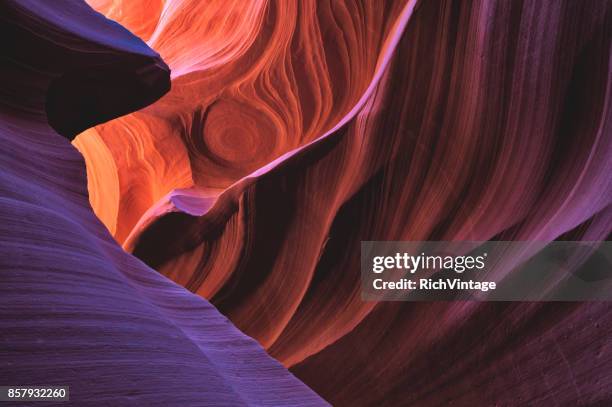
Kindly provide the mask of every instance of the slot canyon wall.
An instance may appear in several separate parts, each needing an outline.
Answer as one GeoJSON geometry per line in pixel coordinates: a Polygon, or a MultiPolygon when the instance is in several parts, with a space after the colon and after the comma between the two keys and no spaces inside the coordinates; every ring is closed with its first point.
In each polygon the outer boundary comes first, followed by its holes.
{"type": "Polygon", "coordinates": [[[218,309],[311,387],[334,405],[456,405],[596,403],[611,399],[610,306],[604,303],[372,303],[359,299],[359,242],[363,240],[606,240],[612,229],[610,62],[612,10],[611,2],[453,1],[272,1],[268,2],[196,1],[130,3],[91,1],[93,7],[139,34],[172,68],[172,91],[150,107],[84,132],[74,143],[86,157],[93,208],[124,248],[166,276],[213,303],[218,309]]]}
{"type": "MultiPolygon", "coordinates": [[[[80,1],[11,1],[0,1],[1,60],[0,127],[0,380],[1,386],[69,386],[69,401],[54,404],[81,406],[256,405],[328,405],[263,350],[257,342],[241,333],[207,301],[180,287],[122,250],[92,210],[88,199],[85,161],[69,140],[82,130],[147,105],[168,91],[170,84],[169,69],[156,52],[119,25],[105,18],[80,1]]],[[[10,399],[7,405],[25,405],[10,399]]]]}
{"type": "MultiPolygon", "coordinates": [[[[160,384],[188,382],[185,404],[207,399],[233,404],[306,405],[328,402],[337,406],[426,405],[605,405],[612,402],[612,307],[607,303],[364,302],[360,285],[360,242],[366,240],[607,240],[612,230],[612,1],[585,1],[243,0],[87,0],[96,13],[80,2],[63,2],[65,9],[36,1],[5,2],[1,16],[6,38],[21,39],[9,47],[2,99],[2,240],[3,315],[4,342],[15,352],[47,355],[16,371],[19,376],[50,374],[54,352],[40,350],[44,323],[36,334],[16,317],[25,313],[34,321],[44,315],[65,329],[49,328],[49,350],[73,349],[76,363],[84,363],[92,352],[101,352],[90,374],[102,375],[100,386],[130,387],[113,379],[106,362],[125,368],[131,381],[147,389],[142,400],[170,401],[160,384]],[[152,353],[170,355],[153,360],[154,382],[139,368],[152,353]],[[45,250],[34,251],[27,243],[34,235],[45,250]],[[58,273],[69,288],[60,290],[53,275],[58,273]],[[121,363],[126,351],[138,355],[121,363]]],[[[92,388],[84,400],[107,400],[92,388]]],[[[12,367],[14,352],[3,360],[12,367]]]]}

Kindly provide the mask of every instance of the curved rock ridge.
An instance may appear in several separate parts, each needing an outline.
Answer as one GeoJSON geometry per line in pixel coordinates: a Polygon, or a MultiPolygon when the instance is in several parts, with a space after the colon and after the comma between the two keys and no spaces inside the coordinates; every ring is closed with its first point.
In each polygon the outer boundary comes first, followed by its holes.
{"type": "MultiPolygon", "coordinates": [[[[164,277],[121,249],[92,211],[88,198],[84,157],[63,137],[151,102],[168,90],[170,72],[157,53],[116,23],[106,19],[84,3],[72,1],[0,1],[0,28],[3,40],[0,104],[0,307],[0,384],[5,385],[69,385],[70,405],[142,405],[155,406],[250,405],[324,405],[328,404],[267,354],[257,342],[241,333],[209,303],[164,277]]],[[[111,155],[91,129],[95,152],[113,169],[111,155]]],[[[104,190],[91,200],[106,198],[104,190]]]]}
{"type": "Polygon", "coordinates": [[[124,1],[99,10],[129,26],[149,28],[141,35],[172,67],[172,90],[155,104],[139,112],[95,127],[75,140],[87,162],[93,207],[119,243],[154,269],[216,305],[222,313],[333,405],[604,405],[612,402],[612,308],[606,303],[377,303],[360,300],[359,245],[362,240],[606,240],[612,232],[612,82],[611,57],[612,3],[561,1],[555,3],[488,1],[467,2],[357,1],[250,2],[245,8],[227,1],[168,1],[146,16],[134,16],[124,1]]]}
{"type": "MultiPolygon", "coordinates": [[[[172,90],[155,104],[138,112],[95,127],[95,137],[84,134],[74,142],[88,161],[90,188],[94,196],[100,191],[119,191],[102,200],[93,200],[93,208],[119,242],[123,244],[145,212],[173,190],[197,186],[208,193],[217,193],[286,153],[314,140],[337,124],[355,105],[371,82],[379,56],[387,46],[383,43],[404,6],[401,1],[355,3],[307,1],[294,2],[206,0],[165,2],[159,18],[154,14],[149,15],[155,28],[147,42],[172,66],[172,90]],[[116,171],[108,166],[108,160],[99,160],[93,145],[102,143],[106,146],[101,156],[112,157],[116,171]]],[[[134,22],[129,13],[135,6],[113,1],[113,9],[101,8],[129,28],[134,22]]]]}

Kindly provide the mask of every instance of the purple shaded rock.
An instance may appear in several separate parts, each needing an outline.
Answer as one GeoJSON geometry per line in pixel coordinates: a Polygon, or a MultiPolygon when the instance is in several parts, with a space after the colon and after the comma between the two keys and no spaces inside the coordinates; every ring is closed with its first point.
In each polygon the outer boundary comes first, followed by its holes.
{"type": "Polygon", "coordinates": [[[168,68],[153,51],[121,27],[78,2],[0,2],[0,21],[3,40],[11,43],[3,49],[0,106],[0,346],[0,385],[70,385],[70,405],[127,405],[325,405],[324,401],[268,355],[257,342],[242,334],[208,302],[166,279],[120,248],[93,213],[88,201],[84,160],[75,148],[52,128],[69,138],[80,130],[149,103],[168,90],[168,68]]]}

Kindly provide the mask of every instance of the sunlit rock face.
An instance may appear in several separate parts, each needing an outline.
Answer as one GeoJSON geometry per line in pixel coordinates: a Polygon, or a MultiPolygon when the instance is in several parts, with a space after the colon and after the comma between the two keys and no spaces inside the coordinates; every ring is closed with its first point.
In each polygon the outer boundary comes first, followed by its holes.
{"type": "MultiPolygon", "coordinates": [[[[0,22],[2,70],[0,92],[0,332],[0,383],[4,386],[70,386],[68,405],[91,406],[314,405],[327,404],[274,359],[254,340],[241,333],[207,301],[183,289],[123,250],[93,213],[88,199],[85,161],[67,139],[84,129],[141,107],[162,96],[170,87],[170,71],[159,55],[118,24],[106,19],[80,1],[0,1],[0,22]]],[[[93,203],[119,197],[120,189],[112,189],[121,165],[113,158],[114,147],[105,144],[93,128],[84,149],[102,161],[105,172],[90,173],[92,185],[110,186],[91,196],[93,203]]],[[[103,219],[111,219],[116,213],[111,206],[103,219]]]]}
{"type": "Polygon", "coordinates": [[[612,156],[610,43],[612,24],[611,2],[558,2],[334,1],[194,1],[90,2],[102,12],[135,32],[163,57],[172,71],[172,90],[152,106],[86,131],[74,143],[86,158],[92,207],[120,244],[159,272],[215,304],[232,321],[326,399],[336,405],[439,405],[604,404],[612,399],[611,310],[607,304],[374,303],[361,301],[359,282],[359,243],[363,240],[595,240],[607,238],[612,230],[612,156]]]}
{"type": "Polygon", "coordinates": [[[97,127],[80,137],[75,144],[83,153],[88,163],[93,208],[119,242],[124,243],[144,214],[172,190],[196,186],[208,195],[217,195],[243,177],[261,168],[283,154],[316,139],[340,122],[360,99],[371,82],[381,55],[392,50],[385,41],[398,31],[396,25],[403,6],[400,2],[386,4],[353,4],[314,2],[198,1],[166,2],[161,12],[147,2],[92,2],[100,11],[138,33],[141,27],[155,26],[153,32],[142,37],[172,67],[172,92],[149,108],[97,127]],[[110,195],[102,200],[99,191],[108,191],[110,195]],[[102,149],[105,159],[98,159],[97,149],[102,149]]]}

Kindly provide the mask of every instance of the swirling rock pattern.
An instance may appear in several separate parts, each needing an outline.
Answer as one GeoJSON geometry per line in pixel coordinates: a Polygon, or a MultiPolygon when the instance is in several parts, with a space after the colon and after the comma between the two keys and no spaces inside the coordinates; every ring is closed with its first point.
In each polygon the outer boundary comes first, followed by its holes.
{"type": "Polygon", "coordinates": [[[612,403],[611,307],[607,304],[373,303],[360,301],[358,243],[362,240],[606,240],[612,230],[612,89],[611,58],[612,2],[428,1],[357,1],[249,2],[184,0],[157,4],[144,16],[125,2],[101,3],[99,9],[140,34],[172,67],[172,91],[149,108],[89,130],[74,143],[86,157],[93,208],[123,247],[171,279],[212,302],[239,327],[334,405],[531,405],[612,403]]]}
{"type": "MultiPolygon", "coordinates": [[[[244,335],[205,300],[177,285],[122,250],[93,212],[88,200],[84,159],[68,140],[78,131],[149,103],[169,89],[169,69],[156,53],[122,27],[104,18],[82,2],[4,1],[0,3],[0,29],[3,40],[0,106],[0,301],[0,383],[4,385],[70,385],[70,405],[145,405],[149,406],[256,405],[327,405],[324,401],[267,354],[256,341],[244,335]]],[[[105,147],[92,128],[87,148],[95,150],[97,159],[106,160],[107,172],[92,180],[111,185],[119,167],[113,167],[112,149],[105,147]]],[[[119,191],[110,189],[91,196],[93,202],[104,201],[119,191]]]]}

